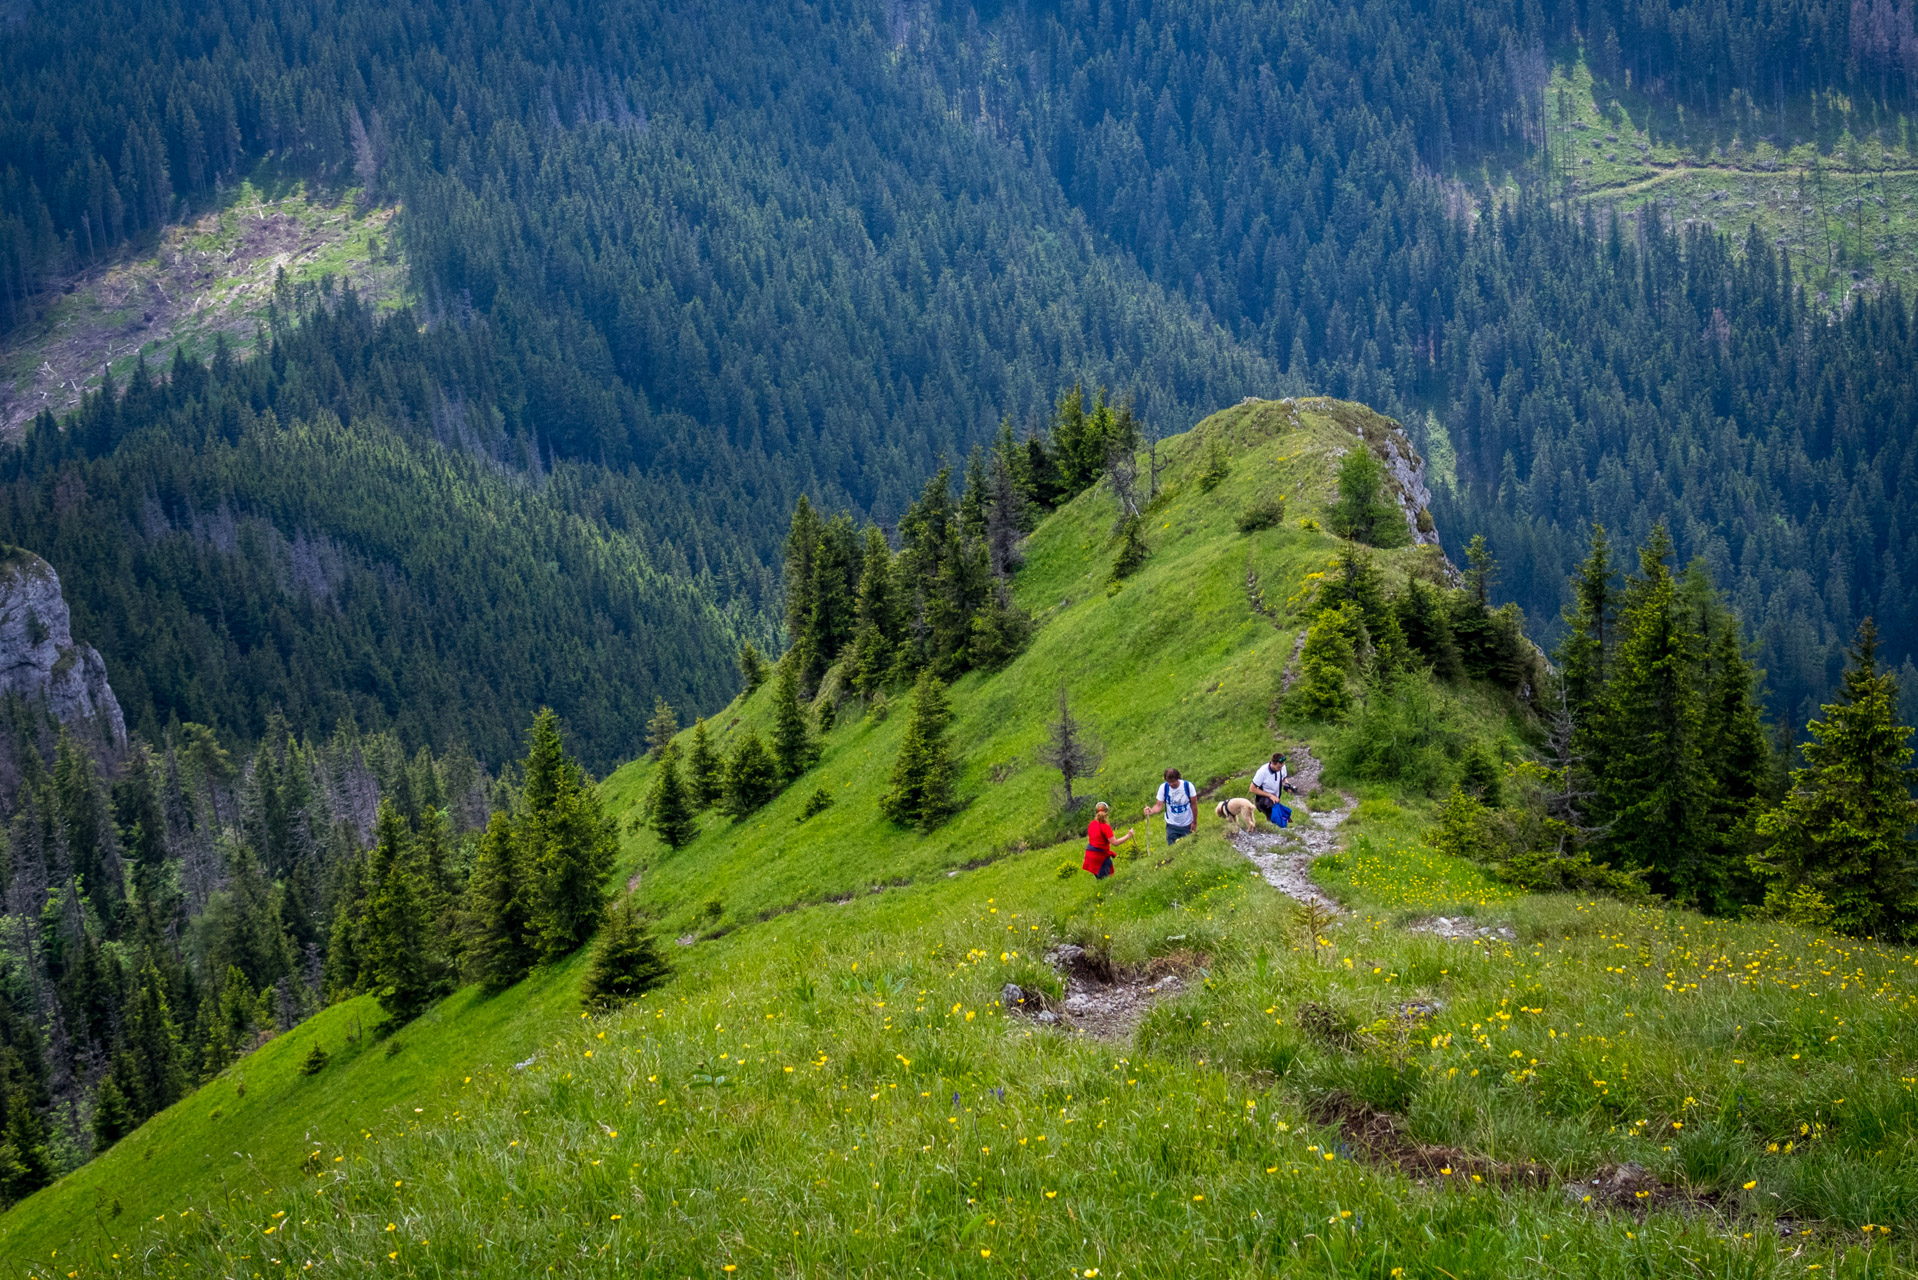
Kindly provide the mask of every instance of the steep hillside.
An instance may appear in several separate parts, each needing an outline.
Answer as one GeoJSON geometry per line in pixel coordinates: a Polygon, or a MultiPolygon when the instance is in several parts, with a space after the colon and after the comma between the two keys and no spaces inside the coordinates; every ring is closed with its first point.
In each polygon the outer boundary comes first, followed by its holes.
{"type": "MultiPolygon", "coordinates": [[[[1355,784],[1328,770],[1300,801],[1298,832],[1229,842],[1205,805],[1199,838],[1168,851],[1151,820],[1104,883],[1078,872],[1080,843],[1036,749],[1061,685],[1106,748],[1089,790],[1136,815],[1166,764],[1226,796],[1278,741],[1310,779],[1315,757],[1342,760],[1340,732],[1294,722],[1279,701],[1311,594],[1344,544],[1323,529],[1336,458],[1389,425],[1360,407],[1303,400],[1241,404],[1171,442],[1143,569],[1114,588],[1111,491],[1098,485],[1037,528],[1015,590],[1041,622],[1030,648],[998,674],[968,674],[952,688],[962,811],[929,836],[893,828],[877,810],[908,714],[845,702],[812,770],[743,822],[707,815],[698,838],[670,853],[636,821],[654,766],[630,764],[602,784],[625,837],[620,871],[669,937],[676,976],[628,1012],[591,1020],[577,1006],[578,961],[488,1000],[463,992],[384,1043],[356,1034],[377,1015],[364,1001],[335,1008],[267,1046],[93,1163],[0,1218],[0,1250],[23,1275],[560,1274],[937,1274],[1494,1276],[1545,1274],[1884,1275],[1911,1263],[1916,970],[1909,952],[1584,898],[1525,895],[1423,845],[1445,777],[1411,788],[1355,784]],[[1279,886],[1317,851],[1316,881],[1346,907],[1336,919],[1302,919],[1279,886]],[[1242,535],[1239,513],[1283,494],[1284,523],[1242,535]],[[312,1077],[298,1072],[315,1041],[336,1055],[312,1077]]],[[[1459,684],[1434,691],[1456,754],[1518,757],[1530,731],[1521,703],[1495,687],[1459,684]]],[[[1389,585],[1448,575],[1433,549],[1374,552],[1389,585]]],[[[769,689],[715,719],[721,739],[772,722],[769,689]]]]}

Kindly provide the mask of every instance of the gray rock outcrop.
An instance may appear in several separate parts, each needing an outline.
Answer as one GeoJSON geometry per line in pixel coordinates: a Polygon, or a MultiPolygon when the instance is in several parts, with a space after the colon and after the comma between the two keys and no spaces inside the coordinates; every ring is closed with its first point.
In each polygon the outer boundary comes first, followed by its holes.
{"type": "Polygon", "coordinates": [[[110,686],[102,657],[92,646],[73,642],[69,611],[56,573],[46,561],[24,549],[0,545],[0,697],[16,693],[32,704],[43,705],[63,724],[88,732],[119,747],[126,743],[123,712],[110,686]]]}

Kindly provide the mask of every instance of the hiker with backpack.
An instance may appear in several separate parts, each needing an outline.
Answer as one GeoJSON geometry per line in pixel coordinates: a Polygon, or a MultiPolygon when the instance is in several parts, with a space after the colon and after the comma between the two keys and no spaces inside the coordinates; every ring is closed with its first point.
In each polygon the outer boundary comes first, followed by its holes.
{"type": "Polygon", "coordinates": [[[1094,816],[1088,826],[1086,837],[1086,848],[1082,868],[1100,880],[1113,874],[1114,863],[1112,849],[1132,838],[1134,831],[1129,828],[1126,834],[1115,839],[1113,829],[1109,823],[1109,805],[1102,801],[1097,803],[1094,816]]]}
{"type": "Polygon", "coordinates": [[[1285,753],[1274,752],[1268,762],[1257,769],[1251,784],[1252,799],[1260,812],[1277,826],[1283,828],[1288,826],[1293,811],[1283,801],[1283,792],[1291,788],[1285,753]]]}
{"type": "Polygon", "coordinates": [[[1163,782],[1156,793],[1154,802],[1145,808],[1144,813],[1149,817],[1163,810],[1165,814],[1167,847],[1192,834],[1196,828],[1196,789],[1190,781],[1183,780],[1178,769],[1169,767],[1165,772],[1163,782]]]}

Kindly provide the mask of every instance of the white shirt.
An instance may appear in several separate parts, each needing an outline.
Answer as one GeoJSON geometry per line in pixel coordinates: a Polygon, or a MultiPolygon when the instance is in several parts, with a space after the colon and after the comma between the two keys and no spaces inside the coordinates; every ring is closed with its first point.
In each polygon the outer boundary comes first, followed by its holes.
{"type": "Polygon", "coordinates": [[[1191,781],[1182,779],[1178,784],[1162,783],[1157,796],[1158,802],[1165,806],[1165,822],[1168,827],[1188,828],[1194,826],[1194,807],[1193,802],[1196,792],[1191,781]]]}
{"type": "Polygon", "coordinates": [[[1275,772],[1269,762],[1260,767],[1253,777],[1252,785],[1270,795],[1275,796],[1282,794],[1282,787],[1289,774],[1288,766],[1282,763],[1275,772]]]}

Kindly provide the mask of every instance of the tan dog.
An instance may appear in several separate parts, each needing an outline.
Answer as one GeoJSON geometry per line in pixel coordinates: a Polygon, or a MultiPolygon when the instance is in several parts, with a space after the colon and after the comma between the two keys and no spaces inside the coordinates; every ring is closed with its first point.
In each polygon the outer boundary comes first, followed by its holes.
{"type": "Polygon", "coordinates": [[[1256,829],[1259,814],[1252,800],[1240,797],[1234,797],[1219,803],[1215,808],[1215,813],[1219,817],[1236,823],[1242,832],[1250,832],[1256,829]]]}

